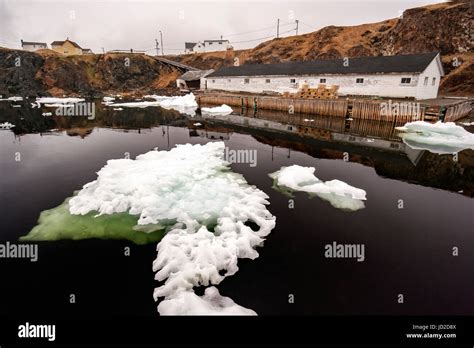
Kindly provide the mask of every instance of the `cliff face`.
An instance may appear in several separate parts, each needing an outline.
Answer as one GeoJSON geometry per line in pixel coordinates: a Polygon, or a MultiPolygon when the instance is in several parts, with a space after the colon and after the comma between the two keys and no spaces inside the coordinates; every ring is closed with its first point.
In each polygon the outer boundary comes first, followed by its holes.
{"type": "Polygon", "coordinates": [[[29,96],[46,95],[60,96],[65,95],[98,96],[110,93],[152,93],[174,85],[179,72],[164,65],[160,62],[149,56],[137,54],[104,54],[63,57],[46,50],[37,53],[17,50],[0,49],[0,94],[29,96]]]}

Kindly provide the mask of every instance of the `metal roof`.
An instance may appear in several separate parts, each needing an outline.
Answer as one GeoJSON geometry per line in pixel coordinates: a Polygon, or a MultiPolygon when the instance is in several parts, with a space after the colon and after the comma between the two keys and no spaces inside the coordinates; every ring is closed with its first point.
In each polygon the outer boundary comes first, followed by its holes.
{"type": "Polygon", "coordinates": [[[199,80],[200,78],[205,76],[214,71],[215,70],[212,69],[208,70],[192,70],[188,71],[179,77],[179,79],[186,81],[192,81],[199,80]]]}
{"type": "Polygon", "coordinates": [[[22,42],[22,46],[27,45],[42,45],[47,46],[47,44],[42,42],[32,42],[22,41],[21,44],[22,42]]]}
{"type": "Polygon", "coordinates": [[[185,42],[185,49],[191,49],[198,43],[191,42],[185,42]]]}
{"type": "Polygon", "coordinates": [[[209,77],[244,76],[261,76],[308,75],[341,74],[365,74],[388,73],[422,73],[425,69],[438,54],[437,52],[419,54],[387,56],[363,57],[349,58],[346,65],[344,59],[323,60],[291,62],[271,64],[246,64],[239,66],[224,67],[207,76],[209,77]]]}

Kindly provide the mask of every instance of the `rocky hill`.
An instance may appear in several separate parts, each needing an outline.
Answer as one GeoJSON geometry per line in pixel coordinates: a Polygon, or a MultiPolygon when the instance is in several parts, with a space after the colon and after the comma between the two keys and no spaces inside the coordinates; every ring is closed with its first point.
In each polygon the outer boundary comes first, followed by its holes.
{"type": "Polygon", "coordinates": [[[125,93],[142,94],[155,93],[175,85],[175,80],[180,74],[177,70],[167,67],[152,57],[142,54],[107,54],[72,56],[65,57],[48,50],[33,52],[18,50],[0,49],[0,95],[18,95],[27,96],[48,95],[59,96],[65,95],[99,96],[112,93],[125,93]]]}

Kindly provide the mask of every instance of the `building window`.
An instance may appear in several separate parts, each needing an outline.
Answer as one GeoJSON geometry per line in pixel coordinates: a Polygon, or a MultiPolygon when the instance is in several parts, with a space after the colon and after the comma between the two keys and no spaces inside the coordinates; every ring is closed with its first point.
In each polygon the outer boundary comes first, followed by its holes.
{"type": "Polygon", "coordinates": [[[270,79],[266,79],[265,82],[266,83],[270,83],[270,79]]]}
{"type": "Polygon", "coordinates": [[[208,45],[212,45],[212,42],[209,42],[208,45]]]}
{"type": "Polygon", "coordinates": [[[428,82],[429,78],[427,77],[425,77],[424,80],[424,86],[427,86],[428,84],[428,82]]]}
{"type": "Polygon", "coordinates": [[[404,84],[411,84],[411,78],[401,78],[401,83],[404,84]]]}
{"type": "Polygon", "coordinates": [[[212,83],[215,83],[215,79],[214,80],[213,78],[212,83]]]}
{"type": "Polygon", "coordinates": [[[231,81],[231,79],[226,80],[230,83],[231,81]]]}
{"type": "Polygon", "coordinates": [[[320,83],[326,83],[326,78],[321,78],[320,81],[320,83]]]}
{"type": "Polygon", "coordinates": [[[435,86],[436,80],[435,76],[434,78],[433,76],[432,82],[432,86],[435,86]]]}
{"type": "Polygon", "coordinates": [[[223,42],[219,42],[220,46],[222,43],[223,42]]]}
{"type": "Polygon", "coordinates": [[[296,79],[290,79],[290,83],[296,83],[296,79]]]}
{"type": "Polygon", "coordinates": [[[244,79],[244,83],[247,84],[249,84],[249,78],[245,78],[247,79],[244,79]]]}
{"type": "Polygon", "coordinates": [[[359,84],[363,84],[364,80],[363,78],[356,78],[356,83],[359,84]]]}

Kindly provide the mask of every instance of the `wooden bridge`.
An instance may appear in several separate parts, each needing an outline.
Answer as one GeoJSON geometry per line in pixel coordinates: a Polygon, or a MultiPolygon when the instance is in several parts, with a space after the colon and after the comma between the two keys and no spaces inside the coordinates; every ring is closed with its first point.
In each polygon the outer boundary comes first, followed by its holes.
{"type": "Polygon", "coordinates": [[[155,59],[159,61],[168,66],[176,68],[182,72],[192,71],[201,70],[194,67],[187,65],[171,60],[158,56],[154,56],[155,59]]]}

